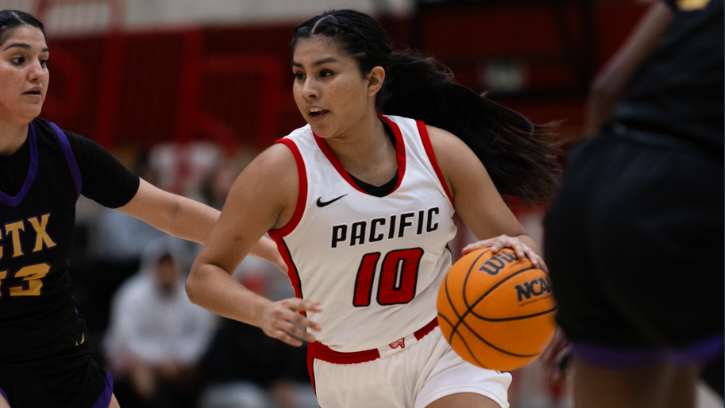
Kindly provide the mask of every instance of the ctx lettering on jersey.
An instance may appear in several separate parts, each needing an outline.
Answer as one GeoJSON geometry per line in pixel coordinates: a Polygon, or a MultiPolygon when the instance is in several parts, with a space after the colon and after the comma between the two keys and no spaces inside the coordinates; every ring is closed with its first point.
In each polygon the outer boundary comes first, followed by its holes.
{"type": "Polygon", "coordinates": [[[386,218],[376,218],[369,220],[355,222],[350,225],[342,224],[333,226],[331,233],[331,247],[335,248],[347,242],[349,246],[362,245],[368,243],[378,242],[387,239],[403,238],[407,234],[413,234],[420,235],[438,230],[438,223],[435,219],[440,212],[438,206],[429,209],[392,215],[386,218]]]}
{"type": "Polygon", "coordinates": [[[36,252],[56,246],[56,244],[46,231],[50,216],[50,212],[39,217],[30,217],[24,220],[7,223],[0,229],[0,259],[4,257],[6,248],[12,248],[7,252],[11,252],[13,258],[25,255],[22,246],[21,234],[23,236],[34,231],[35,235],[35,245],[31,252],[36,252]]]}
{"type": "Polygon", "coordinates": [[[504,267],[506,264],[510,264],[519,259],[517,255],[512,252],[505,251],[497,254],[493,256],[482,265],[479,269],[479,271],[485,272],[493,276],[497,275],[504,267]]]}
{"type": "Polygon", "coordinates": [[[550,279],[547,277],[541,277],[523,283],[523,285],[515,285],[515,289],[517,293],[519,303],[522,302],[525,297],[526,300],[531,299],[532,296],[540,296],[546,293],[552,293],[552,287],[550,279]]]}

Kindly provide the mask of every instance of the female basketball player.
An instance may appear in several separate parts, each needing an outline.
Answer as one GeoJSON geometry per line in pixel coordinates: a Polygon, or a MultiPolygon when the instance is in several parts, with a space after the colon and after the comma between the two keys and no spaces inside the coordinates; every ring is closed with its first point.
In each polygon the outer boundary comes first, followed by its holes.
{"type": "MultiPolygon", "coordinates": [[[[47,64],[49,53],[42,24],[28,13],[0,10],[0,407],[22,408],[59,406],[85,408],[119,407],[112,393],[112,379],[91,358],[94,349],[86,342],[84,318],[74,311],[72,296],[73,289],[68,274],[68,257],[72,243],[76,199],[81,194],[140,219],[166,232],[186,239],[204,242],[220,213],[199,203],[161,191],[127,170],[105,150],[89,140],[61,129],[38,117],[48,88],[49,76],[47,64]]],[[[259,242],[253,252],[279,262],[284,267],[272,241],[259,242]]]]}
{"type": "Polygon", "coordinates": [[[600,135],[582,142],[570,155],[559,195],[546,217],[546,252],[559,310],[556,319],[570,340],[573,353],[575,405],[589,408],[620,407],[685,408],[695,406],[694,387],[700,368],[709,361],[716,362],[702,377],[722,395],[723,385],[723,235],[723,137],[723,0],[666,0],[655,2],[627,41],[596,78],[588,109],[588,132],[600,135]]]}
{"type": "Polygon", "coordinates": [[[217,226],[197,258],[186,285],[191,301],[224,316],[259,326],[268,335],[294,345],[309,341],[310,373],[321,407],[508,407],[507,392],[511,374],[476,368],[459,358],[446,343],[437,327],[435,302],[440,284],[452,261],[446,244],[456,234],[452,217],[455,211],[481,241],[471,247],[515,248],[519,255],[541,264],[535,245],[502,200],[502,193],[529,202],[547,199],[557,171],[543,129],[533,126],[526,119],[452,82],[448,73],[436,69],[432,60],[391,52],[388,37],[376,21],[359,11],[329,11],[298,26],[292,42],[293,93],[298,107],[307,124],[258,156],[237,179],[217,226]],[[286,259],[297,297],[274,303],[245,289],[230,276],[253,243],[268,230],[286,259]]]}

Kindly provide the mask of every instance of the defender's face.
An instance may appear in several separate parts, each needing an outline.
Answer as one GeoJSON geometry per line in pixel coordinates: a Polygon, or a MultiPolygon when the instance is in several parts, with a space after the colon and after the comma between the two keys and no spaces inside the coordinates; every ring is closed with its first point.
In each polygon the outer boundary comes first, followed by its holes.
{"type": "Polygon", "coordinates": [[[357,61],[342,51],[333,39],[320,35],[302,39],[297,42],[294,52],[292,66],[294,77],[293,94],[299,110],[316,135],[322,138],[329,138],[345,134],[369,114],[375,115],[375,94],[370,95],[369,86],[369,79],[362,75],[358,67],[357,61]]]}
{"type": "Polygon", "coordinates": [[[49,51],[43,34],[38,28],[27,25],[13,29],[6,41],[0,44],[0,121],[15,124],[27,124],[40,114],[48,87],[49,79],[49,72],[46,64],[49,57],[49,51]]]}

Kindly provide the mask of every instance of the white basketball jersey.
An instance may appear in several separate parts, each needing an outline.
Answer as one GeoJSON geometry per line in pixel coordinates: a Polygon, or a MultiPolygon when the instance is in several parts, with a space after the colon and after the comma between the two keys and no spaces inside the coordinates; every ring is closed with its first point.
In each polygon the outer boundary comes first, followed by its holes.
{"type": "Polygon", "coordinates": [[[376,197],[365,192],[356,185],[324,140],[315,136],[309,125],[296,130],[280,141],[291,149],[297,162],[300,186],[297,207],[292,220],[282,229],[270,231],[289,267],[288,273],[298,297],[320,302],[323,312],[307,314],[310,319],[320,324],[324,330],[315,334],[319,342],[338,352],[353,352],[385,346],[420,329],[436,317],[436,300],[441,281],[451,265],[451,254],[447,244],[455,235],[456,229],[452,219],[454,212],[452,200],[436,162],[425,126],[422,122],[395,116],[382,116],[395,135],[399,178],[395,190],[383,197],[376,197]]]}

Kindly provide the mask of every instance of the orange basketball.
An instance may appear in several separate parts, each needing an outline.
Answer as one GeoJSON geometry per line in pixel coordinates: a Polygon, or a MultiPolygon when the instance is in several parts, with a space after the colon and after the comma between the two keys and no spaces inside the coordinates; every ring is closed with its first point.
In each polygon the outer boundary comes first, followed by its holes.
{"type": "Polygon", "coordinates": [[[552,295],[551,281],[545,272],[532,264],[529,259],[519,259],[514,250],[505,247],[495,254],[488,247],[465,255],[452,266],[441,286],[437,301],[438,319],[443,335],[452,347],[463,359],[479,367],[501,371],[509,371],[523,366],[537,358],[545,349],[551,340],[556,326],[554,316],[557,307],[552,295]]]}

